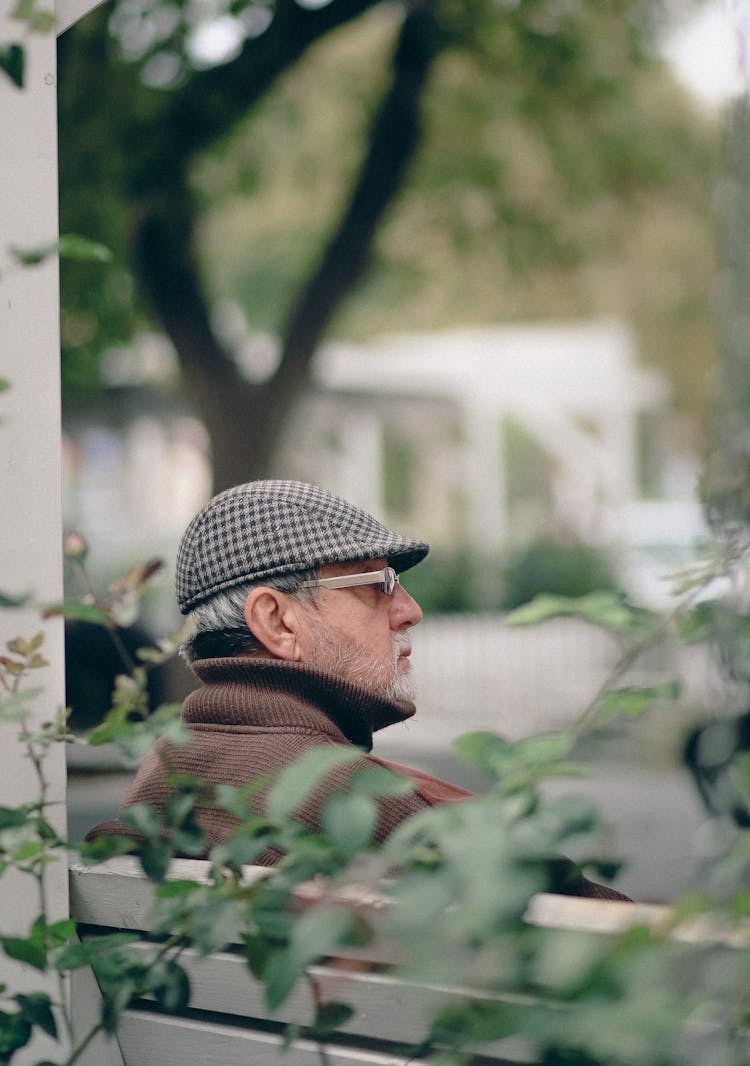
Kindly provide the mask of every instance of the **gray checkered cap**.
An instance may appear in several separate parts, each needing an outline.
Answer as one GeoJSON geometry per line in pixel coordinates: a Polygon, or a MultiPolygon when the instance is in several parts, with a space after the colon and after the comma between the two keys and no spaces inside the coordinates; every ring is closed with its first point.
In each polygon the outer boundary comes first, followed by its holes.
{"type": "Polygon", "coordinates": [[[183,615],[218,592],[239,584],[310,569],[327,564],[383,558],[398,572],[408,569],[423,559],[430,550],[427,544],[398,534],[361,509],[317,486],[295,481],[269,480],[251,482],[226,490],[212,499],[192,520],[181,540],[176,560],[176,589],[179,608],[183,615]]]}

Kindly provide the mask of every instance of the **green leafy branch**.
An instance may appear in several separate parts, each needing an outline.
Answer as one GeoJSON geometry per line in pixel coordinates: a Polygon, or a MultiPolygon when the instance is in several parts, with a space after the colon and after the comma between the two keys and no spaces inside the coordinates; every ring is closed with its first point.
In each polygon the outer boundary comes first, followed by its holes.
{"type": "MultiPolygon", "coordinates": [[[[120,814],[128,836],[95,839],[81,848],[87,862],[127,852],[137,856],[156,893],[148,925],[154,942],[147,948],[121,932],[74,942],[72,923],[48,923],[43,906],[26,937],[0,937],[6,956],[59,975],[90,964],[104,993],[101,1016],[82,1037],[71,1032],[65,1066],[73,1066],[98,1031],[114,1032],[129,1004],[152,995],[165,1011],[183,1012],[190,1003],[190,983],[184,957],[188,947],[201,955],[230,948],[241,951],[251,973],[263,984],[269,1011],[277,1012],[301,980],[312,989],[312,1019],[287,1028],[287,1042],[304,1035],[318,1041],[323,1064],[327,1034],[352,1016],[344,987],[334,1003],[320,996],[312,965],[354,953],[363,965],[386,958],[392,971],[409,980],[464,986],[466,999],[430,1020],[422,1043],[410,1051],[432,1061],[457,1062],[493,1040],[531,1036],[540,1061],[676,1066],[669,1044],[697,1004],[724,1000],[728,1028],[743,1016],[735,982],[718,989],[700,952],[668,941],[665,931],[634,930],[615,939],[537,929],[525,920],[529,897],[540,890],[575,890],[579,870],[561,856],[572,855],[581,866],[611,873],[611,863],[597,855],[598,819],[589,805],[575,796],[549,803],[538,789],[544,778],[578,772],[572,760],[576,731],[508,741],[485,732],[461,738],[456,751],[494,781],[488,795],[428,810],[404,823],[382,846],[375,844],[380,797],[405,794],[413,783],[381,766],[359,768],[360,751],[334,746],[317,749],[273,777],[235,788],[169,772],[169,751],[190,739],[173,704],[149,714],[144,671],[173,648],[174,641],[140,653],[116,682],[111,712],[92,735],[92,743],[116,742],[137,758],[159,738],[171,793],[161,811],[137,803],[120,814]],[[205,882],[169,880],[173,857],[206,854],[207,844],[201,816],[207,808],[223,810],[234,820],[234,830],[211,851],[205,882]],[[296,813],[323,790],[319,831],[312,832],[296,813]],[[282,857],[270,875],[247,877],[243,868],[258,862],[269,848],[282,857]],[[674,976],[689,968],[696,973],[701,992],[684,996],[674,976]],[[344,790],[330,786],[343,773],[348,781],[344,790]]],[[[39,758],[40,801],[0,811],[0,838],[5,862],[40,880],[52,849],[67,847],[47,822],[42,762],[39,758]]],[[[82,617],[109,628],[132,616],[157,566],[138,567],[100,596],[85,575],[86,542],[73,538],[65,546],[84,574],[84,598],[46,608],[49,614],[82,617]]],[[[64,718],[33,731],[26,725],[30,701],[41,693],[24,685],[44,664],[41,635],[9,642],[2,660],[3,715],[20,721],[32,748],[66,738],[64,718]]],[[[58,1004],[44,993],[7,993],[0,1014],[0,1054],[10,1059],[38,1030],[56,1037],[58,1004]]],[[[589,600],[585,612],[601,612],[634,643],[643,644],[646,618],[589,600]]],[[[627,707],[623,689],[598,701],[596,723],[615,713],[641,714],[647,693],[633,688],[627,707]]],[[[746,892],[734,892],[727,904],[735,915],[750,913],[746,892]]],[[[713,901],[693,900],[694,912],[717,906],[713,901]]]]}
{"type": "MultiPolygon", "coordinates": [[[[33,33],[51,33],[55,25],[54,11],[42,5],[39,0],[18,0],[10,14],[10,18],[24,25],[24,38],[33,33]]],[[[0,44],[0,68],[17,88],[23,88],[25,71],[25,45],[17,40],[6,44],[0,44]]]]}
{"type": "MultiPolygon", "coordinates": [[[[6,249],[13,266],[4,269],[0,274],[0,279],[6,278],[17,270],[38,267],[57,255],[61,259],[106,263],[111,261],[112,253],[105,245],[76,234],[61,235],[57,240],[24,248],[12,245],[6,249]]],[[[0,44],[0,69],[6,69],[5,63],[12,67],[22,61],[23,51],[20,46],[14,45],[5,48],[0,44]]]]}
{"type": "MultiPolygon", "coordinates": [[[[175,968],[161,963],[162,951],[142,973],[143,960],[122,959],[112,951],[107,964],[115,968],[118,959],[124,968],[105,1003],[102,1019],[77,1041],[66,1007],[62,979],[84,947],[69,944],[76,927],[73,921],[48,922],[44,869],[71,845],[58,835],[48,817],[49,788],[44,768],[45,757],[52,744],[75,740],[67,726],[67,711],[62,708],[36,728],[30,724],[33,705],[43,693],[43,687],[28,685],[29,680],[48,665],[43,653],[44,637],[42,630],[30,638],[16,637],[6,643],[5,654],[0,655],[0,720],[19,723],[19,737],[34,770],[38,799],[15,807],[0,807],[0,876],[11,868],[32,877],[38,886],[39,912],[26,936],[0,935],[0,946],[6,956],[56,977],[59,991],[55,1001],[45,992],[4,995],[9,1009],[0,1009],[0,1060],[9,1063],[14,1053],[29,1043],[36,1029],[58,1039],[58,1015],[63,1021],[70,1052],[63,1066],[74,1064],[99,1030],[110,1025],[111,1004],[125,1000],[123,988],[150,992],[158,998],[174,996],[175,968]]],[[[165,706],[150,716],[146,688],[146,669],[171,655],[176,642],[165,641],[158,647],[139,650],[143,665],[136,665],[127,655],[123,673],[117,678],[111,710],[94,743],[118,737],[120,744],[137,759],[165,732],[174,743],[186,731],[175,722],[178,708],[165,706]]],[[[63,616],[97,622],[108,630],[116,646],[124,652],[116,627],[134,619],[149,581],[162,566],[156,562],[137,567],[111,586],[106,597],[99,597],[90,585],[85,567],[87,545],[82,537],[73,534],[66,542],[66,554],[80,566],[87,589],[82,598],[44,607],[43,617],[63,616]]],[[[7,608],[30,605],[30,597],[3,595],[1,605],[7,608]]],[[[175,838],[176,845],[185,848],[185,839],[175,838]]]]}
{"type": "MultiPolygon", "coordinates": [[[[0,656],[0,689],[4,695],[0,703],[0,720],[20,722],[20,738],[35,773],[38,799],[15,808],[0,808],[0,876],[11,868],[33,878],[37,887],[39,911],[27,937],[0,936],[0,945],[7,956],[43,971],[48,970],[48,955],[72,936],[75,925],[71,920],[49,923],[45,885],[45,868],[66,845],[48,819],[48,785],[44,770],[44,758],[51,744],[67,737],[66,718],[63,710],[35,731],[30,726],[31,703],[41,694],[41,689],[22,687],[25,680],[48,665],[42,653],[44,634],[39,632],[29,639],[18,637],[6,643],[6,654],[0,656]]],[[[28,1042],[35,1026],[51,1036],[58,1036],[50,995],[39,992],[10,997],[16,1006],[14,1011],[0,1011],[0,1046],[8,1056],[28,1042]]],[[[65,1002],[62,981],[58,977],[58,1009],[65,1002]]],[[[72,1036],[67,1011],[61,1009],[68,1035],[72,1036]]]]}
{"type": "Polygon", "coordinates": [[[534,625],[560,617],[578,618],[613,634],[622,644],[621,654],[574,724],[573,735],[578,736],[619,716],[634,718],[643,714],[657,701],[674,701],[680,696],[680,685],[674,678],[655,685],[617,687],[642,655],[673,635],[686,644],[715,639],[729,680],[750,681],[750,626],[744,589],[750,546],[747,530],[735,521],[725,521],[714,529],[714,539],[703,547],[702,557],[671,575],[673,606],[663,613],[632,606],[620,592],[600,591],[577,598],[543,595],[509,613],[508,624],[516,626],[534,625]]]}
{"type": "Polygon", "coordinates": [[[510,613],[506,621],[512,626],[528,626],[563,617],[580,619],[615,635],[624,646],[618,658],[578,717],[571,731],[573,737],[578,737],[595,727],[619,717],[635,718],[641,716],[657,701],[675,701],[680,695],[680,683],[673,678],[658,684],[618,687],[620,682],[645,653],[673,634],[700,639],[705,633],[705,605],[696,603],[709,588],[738,565],[737,556],[717,558],[675,576],[681,595],[669,611],[661,613],[630,605],[622,594],[609,591],[594,592],[579,598],[544,594],[510,613]]]}

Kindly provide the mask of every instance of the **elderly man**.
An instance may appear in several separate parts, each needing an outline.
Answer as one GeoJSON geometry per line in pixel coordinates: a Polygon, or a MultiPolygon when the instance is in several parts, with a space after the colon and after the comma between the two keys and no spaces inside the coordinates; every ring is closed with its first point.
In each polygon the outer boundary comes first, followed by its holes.
{"type": "MultiPolygon", "coordinates": [[[[159,808],[166,800],[165,766],[217,783],[240,785],[290,764],[311,749],[323,745],[354,745],[362,749],[361,758],[333,770],[328,779],[297,811],[296,818],[319,829],[321,804],[333,788],[345,788],[352,773],[369,764],[385,765],[411,779],[413,792],[380,798],[375,838],[379,843],[408,816],[440,803],[465,799],[470,792],[417,770],[383,762],[371,754],[373,732],[414,715],[410,630],[423,617],[419,606],[400,583],[400,574],[425,558],[429,545],[390,530],[364,511],[316,486],[292,481],[256,481],[233,488],[215,497],[192,521],[182,539],[177,556],[176,581],[179,609],[192,620],[192,635],[182,651],[203,686],[187,697],[181,714],[195,736],[188,748],[159,747],[144,760],[124,803],[148,802],[159,808]]],[[[201,811],[201,824],[210,847],[227,836],[234,824],[228,812],[210,807],[201,811]]],[[[581,878],[575,889],[585,895],[618,896],[581,878]]],[[[95,833],[127,831],[120,822],[98,826],[95,833]]],[[[257,861],[272,865],[280,855],[269,847],[257,861]]]]}

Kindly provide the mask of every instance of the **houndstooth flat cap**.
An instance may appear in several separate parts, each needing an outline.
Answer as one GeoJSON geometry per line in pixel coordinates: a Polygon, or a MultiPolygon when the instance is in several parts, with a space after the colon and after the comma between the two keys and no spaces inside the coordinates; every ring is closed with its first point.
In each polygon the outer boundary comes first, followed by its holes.
{"type": "Polygon", "coordinates": [[[428,554],[428,544],[397,534],[357,507],[317,486],[295,481],[271,480],[250,482],[227,490],[213,498],[192,520],[181,540],[176,560],[176,588],[179,610],[184,614],[219,591],[242,583],[310,569],[327,564],[384,558],[399,572],[414,566],[428,554]]]}

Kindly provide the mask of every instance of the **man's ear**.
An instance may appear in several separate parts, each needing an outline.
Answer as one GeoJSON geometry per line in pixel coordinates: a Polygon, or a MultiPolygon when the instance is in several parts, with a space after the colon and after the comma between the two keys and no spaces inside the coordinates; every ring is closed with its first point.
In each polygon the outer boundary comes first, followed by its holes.
{"type": "Polygon", "coordinates": [[[294,600],[281,591],[268,587],[261,586],[251,590],[246,599],[244,609],[244,618],[249,629],[272,657],[299,662],[302,658],[302,651],[298,637],[299,629],[299,620],[297,606],[294,600]]]}

